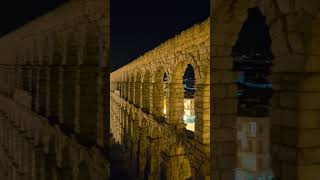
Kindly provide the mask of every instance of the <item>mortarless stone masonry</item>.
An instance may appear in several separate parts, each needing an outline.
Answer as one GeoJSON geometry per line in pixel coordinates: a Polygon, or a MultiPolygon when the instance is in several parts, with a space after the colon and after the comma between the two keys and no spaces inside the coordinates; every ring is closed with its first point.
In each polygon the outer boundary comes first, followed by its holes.
{"type": "Polygon", "coordinates": [[[60,7],[12,32],[0,39],[0,50],[1,54],[0,67],[0,179],[7,180],[19,179],[32,180],[106,180],[109,176],[109,165],[106,154],[108,139],[109,114],[108,110],[109,98],[109,79],[107,70],[109,43],[109,5],[107,0],[72,0],[60,7]]]}
{"type": "Polygon", "coordinates": [[[234,83],[236,75],[232,70],[233,64],[231,54],[233,46],[238,38],[238,34],[247,16],[248,8],[258,6],[266,18],[266,22],[269,27],[270,34],[272,41],[272,51],[275,56],[270,79],[273,85],[272,109],[271,114],[271,141],[272,167],[276,180],[312,180],[320,178],[320,144],[318,140],[320,133],[319,119],[320,101],[319,75],[320,24],[319,15],[320,1],[306,0],[289,1],[279,0],[212,0],[211,5],[211,78],[212,89],[211,134],[211,177],[215,180],[234,180],[236,163],[236,133],[237,105],[236,88],[234,83]]]}
{"type": "Polygon", "coordinates": [[[110,78],[111,84],[111,125],[111,132],[116,142],[123,146],[127,155],[129,164],[133,164],[130,168],[133,175],[137,177],[157,180],[163,177],[169,180],[180,180],[189,178],[194,179],[210,179],[209,167],[210,119],[210,81],[209,77],[210,57],[210,38],[209,19],[200,24],[197,24],[181,33],[174,38],[169,40],[123,67],[112,73],[110,78]],[[194,69],[196,82],[195,109],[196,117],[195,132],[189,135],[183,122],[184,104],[183,76],[188,64],[192,65],[194,69]],[[167,116],[164,118],[163,108],[164,96],[166,92],[167,100],[167,116]],[[165,72],[168,77],[168,89],[165,93],[164,87],[163,78],[165,72]]]}

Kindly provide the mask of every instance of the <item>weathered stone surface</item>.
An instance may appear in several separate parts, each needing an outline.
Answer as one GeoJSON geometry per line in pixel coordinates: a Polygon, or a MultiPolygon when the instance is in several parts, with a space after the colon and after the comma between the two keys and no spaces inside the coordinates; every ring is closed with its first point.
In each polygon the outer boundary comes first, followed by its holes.
{"type": "Polygon", "coordinates": [[[144,174],[148,174],[148,179],[159,179],[159,172],[165,172],[165,178],[174,180],[190,178],[195,179],[205,179],[210,177],[209,169],[210,117],[210,106],[209,61],[210,48],[209,39],[209,22],[207,19],[205,22],[195,25],[138,58],[127,65],[117,70],[111,74],[111,132],[116,142],[125,147],[136,146],[138,142],[145,144],[137,149],[126,149],[127,159],[133,166],[133,174],[140,173],[139,177],[144,174]],[[183,76],[188,64],[191,64],[195,73],[195,85],[196,91],[194,100],[195,116],[196,114],[195,132],[188,132],[183,128],[187,125],[183,123],[184,105],[184,97],[183,76]],[[135,127],[141,128],[135,133],[129,133],[133,129],[126,124],[131,124],[135,127]],[[167,84],[162,81],[165,72],[168,78],[167,84]],[[153,144],[155,138],[160,143],[155,147],[153,144]],[[166,105],[166,114],[164,114],[164,105],[166,105]],[[148,132],[142,132],[141,129],[146,129],[148,132]],[[150,163],[147,167],[145,161],[150,163]],[[150,141],[145,141],[146,136],[150,141]],[[134,171],[138,168],[139,172],[134,171]]]}
{"type": "Polygon", "coordinates": [[[4,180],[11,179],[87,179],[104,180],[109,178],[110,173],[109,163],[105,153],[109,134],[106,123],[109,117],[107,106],[109,83],[106,67],[108,60],[106,56],[109,46],[109,2],[102,0],[91,1],[87,0],[72,0],[1,38],[0,43],[1,58],[0,65],[0,155],[1,162],[0,179],[4,180]]]}

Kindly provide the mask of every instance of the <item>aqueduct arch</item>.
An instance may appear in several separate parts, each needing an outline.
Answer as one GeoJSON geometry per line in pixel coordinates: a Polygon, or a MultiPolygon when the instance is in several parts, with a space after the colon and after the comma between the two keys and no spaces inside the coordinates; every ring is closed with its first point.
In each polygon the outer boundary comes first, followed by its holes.
{"type": "Polygon", "coordinates": [[[133,176],[140,177],[148,177],[148,179],[158,179],[162,177],[161,172],[164,172],[163,177],[167,179],[202,179],[210,177],[209,170],[209,148],[210,138],[209,134],[210,126],[209,122],[210,113],[209,109],[210,89],[210,85],[209,81],[205,81],[209,74],[208,68],[210,63],[209,38],[209,20],[199,24],[195,25],[174,38],[164,43],[125,66],[119,69],[111,74],[111,123],[111,130],[116,142],[128,148],[126,152],[131,165],[140,167],[131,168],[133,176]],[[196,87],[199,92],[196,96],[197,101],[195,106],[198,116],[196,122],[196,131],[192,132],[185,129],[185,125],[183,121],[184,107],[184,98],[183,75],[189,63],[192,65],[196,74],[196,87]],[[166,171],[161,171],[160,156],[163,160],[162,165],[166,171]],[[189,39],[197,39],[195,44],[190,43],[189,39]],[[122,96],[122,94],[128,94],[128,100],[122,96]],[[202,106],[206,111],[202,111],[202,106]],[[166,107],[166,113],[163,111],[166,107]]]}
{"type": "Polygon", "coordinates": [[[211,135],[212,145],[211,149],[220,149],[221,151],[212,151],[211,157],[213,178],[218,179],[234,179],[234,171],[236,164],[235,126],[237,107],[236,88],[233,83],[235,75],[232,71],[233,61],[231,52],[247,14],[249,8],[258,7],[266,18],[266,22],[269,27],[272,44],[272,50],[274,57],[271,78],[273,89],[271,119],[271,142],[272,166],[275,179],[312,179],[319,176],[319,161],[315,159],[311,161],[307,158],[316,158],[318,145],[307,136],[317,137],[318,126],[309,117],[318,113],[319,105],[311,100],[318,97],[318,91],[315,85],[310,84],[309,79],[317,79],[318,68],[311,68],[311,64],[315,67],[316,63],[318,34],[316,30],[319,25],[317,16],[320,3],[309,1],[297,1],[289,3],[285,1],[213,1],[211,11],[212,36],[211,40],[212,52],[211,57],[213,62],[212,69],[213,110],[211,135]],[[225,90],[232,87],[230,91],[225,90]]]}

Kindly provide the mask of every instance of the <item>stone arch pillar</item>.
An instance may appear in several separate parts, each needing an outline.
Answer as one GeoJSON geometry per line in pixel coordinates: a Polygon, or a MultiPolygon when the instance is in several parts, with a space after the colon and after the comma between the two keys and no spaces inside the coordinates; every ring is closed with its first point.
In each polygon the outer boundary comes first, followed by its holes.
{"type": "Polygon", "coordinates": [[[45,157],[44,152],[41,146],[39,146],[35,148],[34,155],[35,160],[33,165],[33,169],[34,175],[36,180],[45,180],[45,162],[45,157]]]}
{"type": "Polygon", "coordinates": [[[162,169],[163,167],[163,176],[164,176],[166,180],[186,179],[187,179],[191,177],[191,169],[190,164],[187,158],[183,155],[168,155],[164,153],[163,152],[161,156],[163,163],[162,169]]]}
{"type": "Polygon", "coordinates": [[[74,180],[74,168],[73,161],[71,157],[72,155],[70,151],[70,147],[67,147],[67,146],[62,149],[62,157],[61,168],[59,168],[58,173],[59,171],[59,176],[61,180],[74,180]]]}
{"type": "Polygon", "coordinates": [[[161,151],[159,147],[160,145],[160,139],[158,138],[151,138],[153,137],[149,138],[149,145],[146,154],[146,161],[145,176],[147,179],[154,180],[159,180],[160,176],[160,159],[161,151]]]}
{"type": "Polygon", "coordinates": [[[159,67],[153,75],[152,90],[152,96],[151,109],[151,113],[157,117],[164,117],[164,89],[163,78],[165,71],[162,67],[159,67]]]}
{"type": "Polygon", "coordinates": [[[52,50],[51,53],[51,62],[48,64],[50,65],[48,71],[49,78],[48,85],[49,92],[48,93],[48,103],[47,116],[50,123],[59,123],[59,105],[60,105],[59,101],[61,97],[60,94],[60,67],[58,67],[62,64],[63,60],[63,47],[62,40],[59,33],[57,31],[53,31],[51,35],[52,50]]]}
{"type": "Polygon", "coordinates": [[[210,88],[212,93],[211,100],[212,103],[211,108],[211,139],[210,137],[211,145],[211,178],[219,180],[231,180],[235,179],[235,173],[237,153],[236,146],[236,130],[235,132],[237,116],[237,96],[236,98],[237,89],[234,85],[236,74],[233,70],[233,58],[231,55],[232,49],[236,41],[245,17],[245,12],[244,7],[237,9],[242,12],[242,16],[237,16],[237,19],[231,19],[231,14],[235,12],[229,13],[225,12],[222,8],[231,7],[231,4],[225,4],[220,2],[214,1],[211,8],[211,19],[210,28],[211,30],[210,43],[212,51],[210,55],[212,60],[210,66],[210,88]]]}
{"type": "Polygon", "coordinates": [[[38,51],[36,42],[34,42],[33,47],[32,56],[32,60],[31,77],[31,94],[32,98],[31,107],[33,111],[37,111],[38,109],[39,89],[39,67],[40,63],[38,51]]]}
{"type": "Polygon", "coordinates": [[[138,115],[139,114],[135,113],[132,118],[130,123],[131,125],[130,132],[131,130],[131,137],[130,142],[131,146],[130,151],[131,156],[130,157],[130,164],[129,168],[133,177],[136,177],[138,172],[137,171],[137,166],[138,148],[138,144],[139,136],[138,138],[139,133],[138,122],[138,115]]]}
{"type": "Polygon", "coordinates": [[[38,83],[39,81],[38,90],[38,103],[37,112],[41,115],[45,116],[47,113],[49,96],[48,98],[49,86],[49,78],[48,67],[50,59],[50,55],[49,44],[48,35],[44,34],[43,36],[41,52],[40,58],[41,58],[38,75],[38,83]]]}
{"type": "Polygon", "coordinates": [[[140,70],[137,70],[137,72],[135,74],[134,90],[134,103],[137,107],[141,107],[141,89],[142,91],[141,86],[142,78],[140,70]]]}
{"type": "Polygon", "coordinates": [[[147,127],[143,125],[141,126],[139,131],[140,133],[139,137],[138,150],[138,161],[137,165],[138,169],[137,168],[138,173],[138,177],[142,179],[145,175],[146,165],[147,157],[148,139],[147,135],[148,131],[148,127],[147,127]]]}
{"type": "MultiPolygon", "coordinates": [[[[199,142],[203,144],[210,144],[210,72],[209,70],[204,74],[206,74],[204,80],[201,81],[203,82],[197,83],[195,85],[196,90],[195,95],[195,106],[194,104],[196,118],[195,127],[195,139],[199,142]]],[[[210,147],[206,147],[208,152],[210,147]]]]}
{"type": "Polygon", "coordinates": [[[83,55],[80,59],[79,66],[76,79],[77,79],[76,96],[76,130],[78,134],[79,140],[83,143],[88,145],[92,145],[96,143],[100,146],[104,146],[105,133],[109,133],[107,124],[105,122],[108,115],[110,115],[105,112],[108,111],[106,107],[109,103],[108,94],[106,94],[107,90],[105,90],[109,88],[109,81],[107,81],[107,72],[104,66],[100,68],[100,62],[104,60],[101,55],[101,44],[99,38],[99,33],[98,28],[96,24],[91,24],[85,27],[85,37],[84,42],[82,47],[83,55]]]}
{"type": "Polygon", "coordinates": [[[77,69],[77,65],[79,61],[80,43],[76,40],[76,36],[73,32],[69,32],[67,35],[66,45],[65,56],[64,62],[60,73],[61,79],[61,85],[60,90],[61,94],[60,107],[60,122],[62,123],[62,127],[68,134],[74,131],[75,124],[76,110],[76,81],[77,69]]]}
{"type": "Polygon", "coordinates": [[[129,78],[127,73],[125,74],[124,83],[124,97],[127,101],[129,98],[129,96],[130,92],[129,94],[130,89],[129,78]]]}
{"type": "Polygon", "coordinates": [[[28,91],[26,92],[31,92],[31,74],[32,76],[31,66],[32,58],[31,53],[32,53],[30,49],[29,48],[26,52],[23,66],[22,70],[23,74],[23,90],[28,91]]]}
{"type": "Polygon", "coordinates": [[[19,62],[21,57],[20,57],[16,60],[15,69],[15,80],[16,80],[15,84],[17,89],[23,89],[23,75],[22,66],[21,62],[19,62]]]}
{"type": "Polygon", "coordinates": [[[150,112],[150,108],[151,94],[151,83],[150,85],[151,77],[150,73],[147,69],[146,71],[143,78],[142,89],[142,95],[141,93],[142,99],[142,105],[141,105],[143,110],[146,112],[150,112]]]}
{"type": "Polygon", "coordinates": [[[48,138],[48,144],[45,144],[44,149],[45,147],[44,161],[45,179],[48,180],[57,180],[58,175],[57,168],[56,148],[56,137],[52,136],[51,136],[49,137],[48,138]]]}
{"type": "MultiPolygon", "coordinates": [[[[319,136],[320,128],[319,123],[320,101],[319,74],[320,70],[318,62],[319,52],[319,33],[316,29],[320,26],[318,14],[319,14],[319,3],[308,2],[309,6],[302,8],[302,4],[296,2],[291,5],[296,9],[285,10],[285,4],[279,1],[273,1],[271,5],[277,7],[278,12],[274,19],[274,23],[270,24],[270,32],[272,40],[272,50],[275,56],[274,63],[272,68],[271,81],[273,85],[273,94],[271,102],[272,106],[271,117],[271,148],[273,172],[276,180],[299,180],[312,179],[320,176],[319,170],[320,166],[319,151],[319,141],[314,140],[319,136]]],[[[274,10],[269,6],[261,3],[261,9],[265,12],[267,17],[272,18],[271,10],[274,10]]]]}
{"type": "Polygon", "coordinates": [[[134,75],[132,72],[129,76],[129,94],[128,92],[129,97],[128,99],[130,103],[131,101],[131,104],[134,100],[135,87],[134,84],[134,75]]]}

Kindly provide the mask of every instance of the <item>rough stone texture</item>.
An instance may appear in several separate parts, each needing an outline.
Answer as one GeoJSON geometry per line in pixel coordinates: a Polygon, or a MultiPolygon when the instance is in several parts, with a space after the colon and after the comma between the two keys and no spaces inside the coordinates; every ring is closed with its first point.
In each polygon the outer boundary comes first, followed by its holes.
{"type": "Polygon", "coordinates": [[[226,149],[221,152],[214,151],[224,143],[236,144],[234,131],[235,127],[237,103],[235,96],[236,88],[227,91],[228,87],[232,86],[235,77],[232,67],[231,49],[237,39],[241,27],[246,18],[248,8],[258,6],[266,18],[272,41],[272,51],[275,57],[270,79],[273,84],[273,90],[271,120],[271,150],[274,174],[276,180],[308,180],[320,178],[319,144],[315,141],[319,131],[319,108],[320,110],[318,85],[319,71],[318,61],[319,51],[319,14],[320,2],[313,0],[301,0],[297,1],[281,0],[213,0],[211,4],[211,59],[213,63],[211,67],[212,86],[211,92],[215,92],[212,96],[211,127],[211,177],[216,180],[234,179],[236,148],[232,151],[226,149]],[[227,137],[226,134],[233,134],[227,137]]]}
{"type": "Polygon", "coordinates": [[[159,179],[164,176],[167,179],[210,179],[209,171],[210,115],[210,81],[209,76],[210,54],[209,19],[199,24],[197,24],[145,54],[123,67],[112,73],[110,78],[111,84],[111,132],[116,142],[123,145],[127,153],[128,161],[131,165],[132,172],[136,177],[152,179],[159,179]],[[196,88],[195,101],[196,123],[194,133],[186,130],[183,121],[183,113],[184,109],[183,104],[184,94],[182,78],[188,64],[192,64],[195,74],[195,84],[196,88]],[[164,106],[164,96],[168,97],[166,107],[167,115],[165,116],[163,112],[164,106]],[[165,72],[167,74],[168,80],[164,89],[163,77],[165,72]]]}
{"type": "Polygon", "coordinates": [[[109,103],[109,81],[107,68],[109,43],[109,5],[107,0],[72,0],[58,8],[12,32],[0,39],[1,58],[0,63],[0,146],[0,179],[29,179],[62,180],[97,179],[104,180],[109,177],[109,164],[106,156],[108,141],[109,111],[108,107],[109,103]]]}

